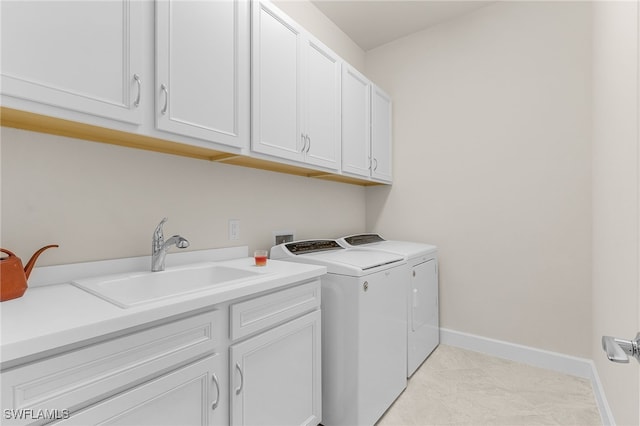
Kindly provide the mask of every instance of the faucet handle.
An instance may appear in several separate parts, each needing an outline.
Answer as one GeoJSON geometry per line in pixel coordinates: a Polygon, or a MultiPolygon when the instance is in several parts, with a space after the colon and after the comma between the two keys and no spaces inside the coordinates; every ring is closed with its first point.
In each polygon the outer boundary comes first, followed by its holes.
{"type": "Polygon", "coordinates": [[[159,250],[162,246],[164,242],[163,229],[163,224],[168,220],[165,216],[160,222],[155,229],[152,240],[152,252],[154,253],[159,250]]]}
{"type": "Polygon", "coordinates": [[[168,218],[166,217],[164,217],[160,222],[157,227],[157,228],[161,228],[165,222],[166,223],[168,220],[168,218]]]}
{"type": "Polygon", "coordinates": [[[161,235],[163,234],[163,230],[162,228],[165,222],[166,223],[168,219],[167,217],[164,217],[157,226],[154,232],[155,235],[161,235]]]}

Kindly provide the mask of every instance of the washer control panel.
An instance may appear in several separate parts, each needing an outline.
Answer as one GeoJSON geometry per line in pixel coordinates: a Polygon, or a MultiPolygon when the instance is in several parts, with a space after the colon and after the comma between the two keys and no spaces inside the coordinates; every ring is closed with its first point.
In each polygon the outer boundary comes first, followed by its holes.
{"type": "Polygon", "coordinates": [[[285,244],[285,246],[291,253],[296,255],[313,253],[316,252],[330,250],[339,250],[344,248],[338,244],[335,240],[308,240],[306,241],[302,241],[285,244]]]}

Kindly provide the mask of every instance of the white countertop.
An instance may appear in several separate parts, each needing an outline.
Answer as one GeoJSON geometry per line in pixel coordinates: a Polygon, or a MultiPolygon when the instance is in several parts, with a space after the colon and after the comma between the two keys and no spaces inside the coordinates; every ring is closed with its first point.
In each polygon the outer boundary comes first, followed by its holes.
{"type": "Polygon", "coordinates": [[[228,286],[218,286],[208,289],[130,308],[122,308],[89,293],[68,282],[30,287],[23,297],[0,303],[0,361],[3,368],[12,366],[41,353],[136,326],[211,306],[238,298],[316,278],[326,273],[326,267],[273,260],[269,260],[267,266],[255,267],[253,258],[244,257],[240,259],[217,261],[217,264],[259,271],[262,276],[228,286]]]}

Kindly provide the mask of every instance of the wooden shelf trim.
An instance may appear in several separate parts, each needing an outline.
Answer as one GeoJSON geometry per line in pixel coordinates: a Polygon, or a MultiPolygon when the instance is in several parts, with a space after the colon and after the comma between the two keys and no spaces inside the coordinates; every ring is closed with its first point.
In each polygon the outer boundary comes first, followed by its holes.
{"type": "Polygon", "coordinates": [[[283,173],[344,183],[365,186],[382,185],[380,183],[348,176],[324,172],[306,168],[253,157],[168,141],[163,139],[85,124],[0,106],[0,126],[8,127],[109,144],[170,154],[228,164],[283,173]]]}

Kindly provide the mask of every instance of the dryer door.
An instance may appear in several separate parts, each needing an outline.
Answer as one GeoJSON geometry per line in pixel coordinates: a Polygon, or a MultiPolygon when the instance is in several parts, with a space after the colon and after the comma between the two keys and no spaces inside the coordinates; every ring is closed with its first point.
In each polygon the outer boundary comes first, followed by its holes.
{"type": "Polygon", "coordinates": [[[439,342],[438,288],[437,269],[437,259],[432,259],[414,266],[411,271],[409,306],[408,357],[408,375],[409,377],[435,348],[439,342]]]}

